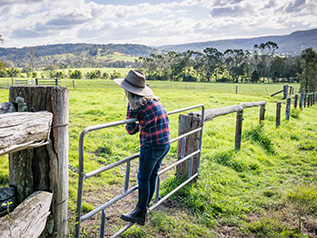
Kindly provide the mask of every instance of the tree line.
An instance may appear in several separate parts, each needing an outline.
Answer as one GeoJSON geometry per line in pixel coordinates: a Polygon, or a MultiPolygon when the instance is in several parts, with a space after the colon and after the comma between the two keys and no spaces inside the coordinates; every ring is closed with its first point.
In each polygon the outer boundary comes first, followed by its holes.
{"type": "MultiPolygon", "coordinates": [[[[223,52],[218,51],[216,48],[207,48],[200,52],[190,50],[180,53],[173,51],[163,54],[156,54],[152,53],[149,57],[139,57],[134,63],[132,67],[137,68],[145,72],[148,80],[165,80],[191,82],[230,82],[239,83],[250,82],[254,83],[261,82],[301,82],[301,92],[312,92],[317,90],[317,54],[312,48],[308,48],[302,51],[301,56],[283,57],[276,54],[278,46],[275,42],[268,41],[254,46],[253,52],[240,49],[228,49],[223,52]]],[[[98,78],[105,79],[112,79],[118,77],[122,77],[119,73],[115,72],[111,74],[103,73],[99,70],[95,70],[84,74],[79,70],[72,71],[70,68],[67,73],[61,71],[70,67],[66,62],[58,66],[51,64],[43,68],[51,73],[48,76],[53,78],[94,79],[98,78]]],[[[31,67],[20,70],[12,67],[7,69],[5,65],[0,59],[0,77],[16,77],[22,73],[26,73],[28,77],[38,77],[37,73],[33,71],[31,67]]]]}
{"type": "Polygon", "coordinates": [[[165,54],[152,54],[148,57],[141,57],[136,61],[136,65],[146,73],[148,80],[165,80],[193,82],[232,82],[237,83],[250,82],[254,83],[261,82],[297,82],[301,81],[304,85],[301,90],[308,92],[317,90],[317,59],[316,52],[311,48],[304,49],[300,56],[283,57],[276,54],[278,46],[275,42],[270,41],[254,46],[253,53],[247,50],[237,49],[228,49],[222,53],[215,48],[207,48],[200,52],[189,50],[182,53],[171,51],[165,54]]]}

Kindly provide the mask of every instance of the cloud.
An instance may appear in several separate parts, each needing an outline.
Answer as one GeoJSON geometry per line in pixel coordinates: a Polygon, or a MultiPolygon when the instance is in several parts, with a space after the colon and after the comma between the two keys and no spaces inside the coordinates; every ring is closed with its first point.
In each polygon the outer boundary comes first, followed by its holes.
{"type": "Polygon", "coordinates": [[[237,17],[242,16],[246,14],[250,14],[252,11],[253,10],[247,7],[242,7],[238,5],[237,6],[227,7],[215,8],[211,10],[210,14],[214,17],[224,17],[222,16],[237,17]]]}
{"type": "Polygon", "coordinates": [[[151,1],[141,3],[115,4],[115,1],[110,1],[114,4],[106,3],[109,1],[62,0],[0,0],[0,32],[5,39],[5,44],[15,46],[19,44],[23,46],[26,42],[33,42],[33,44],[68,43],[80,42],[91,43],[137,43],[149,45],[176,44],[191,42],[214,40],[228,38],[247,37],[271,34],[282,34],[304,29],[317,27],[315,15],[317,9],[315,0],[202,0],[162,1],[154,5],[151,1]]]}
{"type": "Polygon", "coordinates": [[[289,13],[292,12],[298,12],[300,7],[305,4],[306,1],[304,0],[294,0],[296,1],[287,4],[285,8],[285,11],[289,13]]]}

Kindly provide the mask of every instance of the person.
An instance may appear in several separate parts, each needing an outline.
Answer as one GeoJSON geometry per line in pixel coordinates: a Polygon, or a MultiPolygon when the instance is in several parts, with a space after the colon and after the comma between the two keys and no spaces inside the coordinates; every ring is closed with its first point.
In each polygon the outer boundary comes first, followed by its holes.
{"type": "Polygon", "coordinates": [[[146,84],[145,74],[137,70],[130,70],[124,79],[114,79],[114,82],[124,89],[128,100],[127,115],[126,119],[137,118],[138,122],[126,124],[126,130],[130,136],[140,131],[140,146],[138,178],[138,202],[135,209],[131,213],[123,214],[120,217],[122,220],[139,224],[144,226],[147,219],[147,209],[153,196],[155,189],[157,175],[163,159],[170,149],[170,142],[169,119],[167,114],[160,100],[146,84]]]}

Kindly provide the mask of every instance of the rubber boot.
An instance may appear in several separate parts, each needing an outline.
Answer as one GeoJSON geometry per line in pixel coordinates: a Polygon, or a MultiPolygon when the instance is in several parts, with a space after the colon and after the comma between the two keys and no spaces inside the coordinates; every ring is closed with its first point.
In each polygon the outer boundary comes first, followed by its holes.
{"type": "Polygon", "coordinates": [[[145,225],[145,224],[147,217],[147,210],[145,209],[140,209],[137,207],[130,213],[122,214],[120,217],[122,220],[139,224],[140,225],[145,225]]]}

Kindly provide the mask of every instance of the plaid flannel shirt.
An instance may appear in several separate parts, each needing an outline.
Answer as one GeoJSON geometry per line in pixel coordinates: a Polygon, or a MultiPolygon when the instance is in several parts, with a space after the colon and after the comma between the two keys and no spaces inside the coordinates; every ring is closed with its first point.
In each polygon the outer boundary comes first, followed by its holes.
{"type": "Polygon", "coordinates": [[[126,124],[126,129],[129,134],[132,135],[140,131],[140,147],[145,144],[153,146],[166,144],[170,142],[169,121],[168,115],[160,102],[152,99],[152,102],[149,102],[135,110],[131,110],[128,104],[127,115],[127,119],[136,118],[138,119],[138,122],[126,124]],[[140,124],[142,129],[140,130],[140,124]]]}

